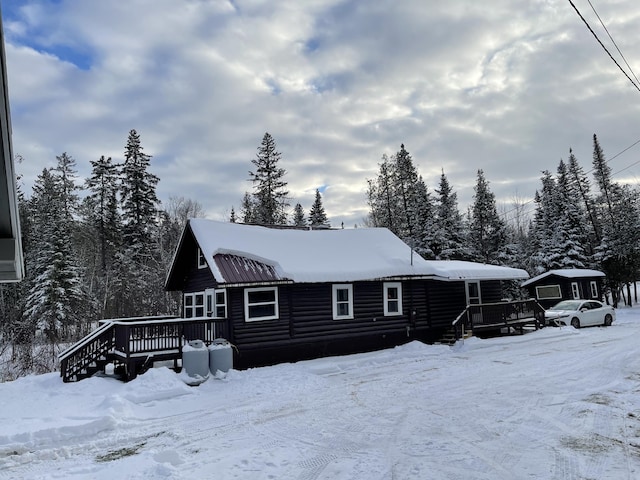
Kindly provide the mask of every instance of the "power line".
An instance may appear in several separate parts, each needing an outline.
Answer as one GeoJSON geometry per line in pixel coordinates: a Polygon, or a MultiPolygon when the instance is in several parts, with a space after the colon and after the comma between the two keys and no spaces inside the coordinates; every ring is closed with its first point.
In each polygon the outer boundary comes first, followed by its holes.
{"type": "Polygon", "coordinates": [[[568,0],[571,5],[590,31],[595,38],[616,65],[638,91],[640,91],[640,88],[626,72],[620,65],[605,46],[591,27],[575,5],[572,0],[568,0]]]}
{"type": "Polygon", "coordinates": [[[605,31],[616,48],[616,49],[622,58],[628,68],[637,82],[640,83],[640,81],[622,53],[609,31],[590,0],[587,0],[593,11],[596,16],[600,22],[605,31]]]}

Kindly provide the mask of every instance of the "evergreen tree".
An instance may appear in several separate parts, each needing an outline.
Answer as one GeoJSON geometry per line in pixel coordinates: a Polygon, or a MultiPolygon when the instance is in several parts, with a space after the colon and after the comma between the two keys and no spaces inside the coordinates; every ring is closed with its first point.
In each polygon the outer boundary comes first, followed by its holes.
{"type": "Polygon", "coordinates": [[[91,161],[92,169],[91,177],[85,182],[89,192],[85,200],[85,213],[88,223],[97,238],[101,270],[105,273],[108,266],[112,264],[115,253],[119,246],[122,235],[122,228],[118,211],[118,175],[117,166],[113,164],[111,157],[106,158],[102,155],[98,161],[91,161]]]}
{"type": "Polygon", "coordinates": [[[430,243],[435,259],[463,259],[468,258],[469,254],[465,252],[464,243],[464,230],[463,221],[458,209],[457,196],[450,185],[443,170],[440,178],[439,189],[435,190],[437,195],[435,221],[430,243]]]}
{"type": "Polygon", "coordinates": [[[373,227],[383,227],[387,228],[397,235],[400,234],[397,221],[399,206],[394,191],[394,166],[386,154],[382,155],[382,161],[379,165],[379,173],[376,179],[368,179],[367,200],[370,210],[369,221],[373,227]]]}
{"type": "Polygon", "coordinates": [[[27,298],[25,315],[29,323],[45,334],[46,338],[52,343],[71,338],[81,333],[82,322],[88,310],[87,306],[88,300],[83,294],[81,269],[74,262],[76,257],[71,241],[71,225],[65,215],[65,206],[74,203],[64,196],[70,191],[65,187],[63,177],[54,175],[51,170],[45,169],[34,184],[34,193],[30,202],[34,228],[33,252],[29,257],[32,261],[30,268],[33,274],[27,298]]]}
{"type": "Polygon", "coordinates": [[[600,193],[595,200],[596,210],[599,214],[601,233],[600,243],[596,249],[595,258],[600,262],[601,268],[606,275],[606,282],[612,293],[614,306],[618,305],[619,293],[625,284],[635,282],[640,266],[640,253],[638,245],[640,241],[639,205],[638,193],[627,186],[621,186],[611,180],[611,170],[606,160],[596,135],[593,135],[593,173],[600,193]]]}
{"type": "Polygon", "coordinates": [[[252,161],[256,171],[249,171],[250,178],[254,186],[254,222],[269,225],[286,224],[286,217],[287,197],[289,193],[286,189],[287,183],[283,178],[287,171],[277,165],[282,155],[276,149],[276,142],[269,133],[265,133],[261,145],[258,149],[257,158],[252,161]]]}
{"type": "Polygon", "coordinates": [[[304,210],[301,204],[300,203],[296,203],[293,214],[293,225],[298,227],[302,227],[307,225],[307,222],[305,216],[304,210]]]}
{"type": "Polygon", "coordinates": [[[472,206],[469,227],[469,232],[470,248],[476,259],[482,262],[492,264],[497,262],[505,245],[506,237],[506,232],[504,223],[498,215],[496,207],[495,196],[491,191],[482,169],[479,169],[477,173],[477,182],[474,188],[474,201],[472,206]]]}
{"type": "Polygon", "coordinates": [[[587,254],[591,257],[594,253],[597,246],[599,244],[601,235],[599,223],[593,197],[592,199],[590,181],[573,153],[571,148],[569,152],[568,165],[569,187],[572,191],[572,196],[579,199],[578,202],[585,213],[586,217],[586,228],[588,245],[587,250],[587,254]]]}
{"type": "Polygon", "coordinates": [[[76,183],[77,176],[76,165],[76,161],[64,151],[60,156],[56,156],[57,164],[55,170],[59,179],[58,181],[60,185],[64,216],[66,221],[72,221],[76,209],[78,205],[78,195],[75,193],[79,188],[76,183]]]}
{"type": "Polygon", "coordinates": [[[255,222],[255,207],[253,199],[251,195],[246,191],[241,203],[241,210],[240,214],[241,222],[246,224],[250,224],[255,222]]]}
{"type": "Polygon", "coordinates": [[[236,223],[237,221],[237,219],[234,207],[232,205],[230,216],[230,220],[229,218],[230,223],[236,223]]]}
{"type": "Polygon", "coordinates": [[[132,247],[138,250],[150,241],[156,218],[157,206],[159,202],[156,193],[156,188],[159,178],[148,171],[151,157],[143,152],[139,136],[136,130],[130,130],[128,137],[125,152],[125,160],[122,166],[121,196],[122,202],[122,215],[124,223],[124,237],[127,246],[132,247]]]}
{"type": "Polygon", "coordinates": [[[322,226],[327,227],[331,227],[329,222],[322,203],[322,198],[320,193],[318,189],[316,189],[315,198],[314,202],[310,210],[309,217],[309,225],[315,227],[322,226]]]}
{"type": "Polygon", "coordinates": [[[380,171],[377,178],[368,180],[367,200],[370,207],[369,221],[374,226],[388,228],[414,249],[427,257],[431,256],[429,244],[433,219],[433,202],[424,182],[418,173],[411,156],[402,143],[400,150],[389,160],[385,155],[380,166],[380,171]]]}

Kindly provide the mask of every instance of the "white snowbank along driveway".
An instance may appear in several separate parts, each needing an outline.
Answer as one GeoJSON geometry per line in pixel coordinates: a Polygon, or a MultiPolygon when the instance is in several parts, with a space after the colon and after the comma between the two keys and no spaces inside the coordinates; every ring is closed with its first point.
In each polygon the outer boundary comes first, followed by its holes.
{"type": "Polygon", "coordinates": [[[416,342],[379,352],[231,372],[224,380],[210,380],[199,387],[187,387],[176,374],[166,369],[152,370],[127,384],[107,378],[94,378],[64,385],[56,373],[0,384],[0,478],[123,479],[175,478],[258,479],[422,479],[546,479],[593,479],[630,480],[640,478],[640,309],[618,310],[618,320],[611,328],[547,328],[522,336],[483,340],[471,339],[456,347],[428,346],[416,342]]]}

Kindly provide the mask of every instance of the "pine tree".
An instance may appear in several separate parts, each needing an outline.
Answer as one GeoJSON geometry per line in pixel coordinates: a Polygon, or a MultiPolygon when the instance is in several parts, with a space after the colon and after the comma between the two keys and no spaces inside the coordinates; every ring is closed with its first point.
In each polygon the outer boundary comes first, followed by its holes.
{"type": "Polygon", "coordinates": [[[458,209],[457,196],[450,185],[443,170],[440,178],[439,189],[436,190],[437,197],[435,219],[433,231],[431,238],[431,249],[436,259],[463,259],[468,258],[469,254],[465,252],[464,243],[464,234],[463,221],[458,209]]]}
{"type": "Polygon", "coordinates": [[[232,206],[229,220],[231,224],[232,223],[236,223],[237,222],[237,218],[234,207],[232,206]]]}
{"type": "Polygon", "coordinates": [[[241,210],[240,214],[241,222],[246,224],[250,224],[255,222],[255,207],[253,199],[251,195],[247,192],[245,192],[241,204],[241,210]]]}
{"type": "Polygon", "coordinates": [[[61,193],[61,197],[63,200],[63,206],[64,216],[67,221],[71,221],[78,204],[78,196],[75,192],[80,188],[76,184],[77,175],[76,166],[76,161],[64,151],[60,156],[56,156],[57,164],[55,170],[58,174],[61,193]]]}
{"type": "Polygon", "coordinates": [[[401,148],[396,154],[394,160],[395,173],[394,178],[394,190],[400,203],[401,213],[401,225],[399,229],[400,238],[414,240],[419,229],[418,223],[419,209],[420,202],[424,200],[418,193],[418,182],[419,178],[411,156],[405,148],[404,144],[401,144],[401,148]]]}
{"type": "Polygon", "coordinates": [[[293,214],[293,225],[298,227],[302,227],[307,225],[307,221],[305,217],[304,209],[300,203],[296,203],[293,214]]]}
{"type": "Polygon", "coordinates": [[[258,149],[257,158],[252,161],[256,171],[249,171],[250,178],[254,186],[254,221],[261,224],[271,225],[286,224],[286,217],[287,197],[289,193],[286,189],[287,183],[283,178],[287,171],[277,165],[282,155],[276,149],[276,142],[269,133],[265,133],[261,145],[258,149]]]}
{"type": "Polygon", "coordinates": [[[118,175],[117,166],[113,164],[111,157],[106,158],[102,155],[98,161],[91,161],[92,171],[90,178],[86,180],[86,185],[89,190],[85,203],[86,220],[97,237],[101,270],[103,274],[113,262],[115,252],[119,247],[122,235],[122,228],[118,211],[118,175]]]}
{"type": "Polygon", "coordinates": [[[502,250],[505,245],[506,236],[505,225],[497,213],[495,197],[491,191],[482,169],[477,171],[477,182],[474,188],[474,202],[471,210],[471,214],[469,224],[469,234],[470,248],[477,260],[490,264],[497,263],[502,250]]]}
{"type": "Polygon", "coordinates": [[[68,240],[72,237],[71,225],[65,217],[65,205],[73,204],[65,196],[69,190],[64,186],[63,177],[57,177],[51,170],[45,169],[34,184],[34,193],[30,203],[35,228],[33,250],[29,257],[33,263],[29,266],[33,273],[33,278],[26,301],[25,316],[34,327],[45,334],[47,339],[52,343],[71,338],[78,334],[87,309],[86,305],[88,300],[82,292],[80,268],[73,262],[76,257],[72,243],[68,240]]]}
{"type": "Polygon", "coordinates": [[[399,208],[398,202],[394,190],[394,166],[386,154],[382,155],[382,161],[379,165],[379,173],[376,179],[367,179],[367,202],[370,208],[369,219],[369,223],[374,227],[383,227],[387,228],[395,234],[399,235],[399,231],[397,219],[399,208]]]}
{"type": "Polygon", "coordinates": [[[601,268],[606,275],[606,282],[612,293],[614,306],[618,305],[619,293],[624,285],[635,281],[640,267],[640,253],[638,245],[640,238],[640,229],[638,203],[639,205],[638,193],[627,186],[621,186],[611,180],[612,174],[596,135],[593,135],[593,167],[594,175],[600,194],[596,199],[596,210],[599,214],[601,230],[601,236],[600,243],[596,249],[595,258],[600,262],[601,268]]]}
{"type": "Polygon", "coordinates": [[[130,130],[125,151],[125,160],[122,166],[121,197],[123,203],[122,208],[122,215],[124,223],[124,237],[127,246],[132,246],[139,250],[150,241],[156,217],[158,201],[156,194],[156,188],[159,178],[148,171],[151,157],[143,152],[139,136],[136,130],[130,130]]]}
{"type": "Polygon", "coordinates": [[[320,193],[318,189],[316,189],[315,198],[314,202],[310,210],[309,217],[309,225],[313,227],[323,226],[324,227],[331,227],[329,222],[322,203],[322,198],[320,193]]]}
{"type": "Polygon", "coordinates": [[[579,199],[578,201],[585,212],[587,219],[587,230],[588,247],[587,254],[591,257],[600,241],[601,231],[593,198],[591,194],[591,187],[590,182],[579,163],[571,148],[569,151],[568,166],[569,185],[574,197],[579,199]]]}

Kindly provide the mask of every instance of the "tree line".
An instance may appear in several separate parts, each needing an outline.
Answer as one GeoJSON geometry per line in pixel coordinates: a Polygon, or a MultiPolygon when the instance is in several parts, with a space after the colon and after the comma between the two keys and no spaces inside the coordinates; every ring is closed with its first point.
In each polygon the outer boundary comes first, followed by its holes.
{"type": "MultiPolygon", "coordinates": [[[[0,285],[0,358],[11,367],[0,365],[0,378],[11,378],[26,373],[54,370],[58,348],[87,334],[98,319],[173,314],[180,312],[180,293],[163,291],[165,276],[186,220],[204,213],[198,201],[172,197],[164,207],[155,195],[159,178],[149,171],[151,156],[145,154],[137,131],[130,130],[121,161],[103,156],[91,162],[91,174],[84,182],[78,179],[75,159],[66,153],[56,157],[56,167],[45,168],[35,181],[29,197],[19,188],[18,195],[26,276],[21,283],[0,285]]],[[[366,180],[366,199],[369,209],[365,226],[388,228],[426,259],[457,259],[524,268],[532,275],[559,268],[594,268],[604,272],[613,303],[617,305],[621,293],[627,303],[632,299],[629,285],[636,281],[640,267],[640,196],[637,188],[616,183],[598,140],[594,134],[592,169],[586,174],[571,150],[567,162],[561,160],[555,172],[542,171],[541,184],[531,204],[533,215],[526,215],[527,202],[514,204],[510,210],[499,212],[489,182],[481,169],[477,171],[472,204],[461,214],[456,193],[442,170],[437,187],[430,190],[404,145],[392,156],[383,155],[376,176],[366,180]],[[587,174],[593,174],[593,186],[587,174]]],[[[292,209],[280,153],[272,136],[266,132],[248,173],[253,190],[244,194],[238,215],[232,206],[229,221],[256,224],[320,228],[331,227],[318,189],[307,215],[299,202],[292,209]]],[[[519,295],[515,285],[510,294],[519,295]]]]}
{"type": "Polygon", "coordinates": [[[555,173],[543,170],[540,187],[535,194],[532,219],[522,218],[527,204],[514,204],[510,211],[500,213],[483,170],[478,170],[472,204],[464,215],[459,212],[456,195],[443,171],[437,188],[431,191],[419,174],[411,156],[402,144],[398,152],[390,157],[383,155],[377,176],[367,181],[368,223],[372,226],[389,228],[426,259],[457,259],[523,268],[533,276],[553,269],[584,268],[602,270],[606,275],[606,286],[616,307],[622,294],[626,303],[631,303],[631,287],[640,274],[640,197],[638,189],[613,181],[611,170],[596,135],[594,135],[592,165],[594,186],[571,150],[567,161],[561,160],[555,173]],[[509,212],[516,214],[506,219],[509,212]]]}
{"type": "Polygon", "coordinates": [[[145,155],[138,132],[130,130],[121,162],[102,156],[91,163],[91,174],[84,182],[78,179],[75,159],[65,152],[56,157],[56,167],[43,169],[35,180],[30,197],[18,188],[18,199],[25,267],[25,278],[21,283],[0,285],[0,356],[6,363],[3,375],[10,378],[29,372],[47,371],[56,366],[56,356],[59,346],[77,340],[92,330],[98,319],[174,313],[178,311],[180,297],[174,292],[165,292],[163,286],[167,268],[187,217],[202,216],[202,208],[195,202],[181,198],[172,198],[163,210],[156,194],[159,178],[149,171],[151,156],[145,155]]]}

